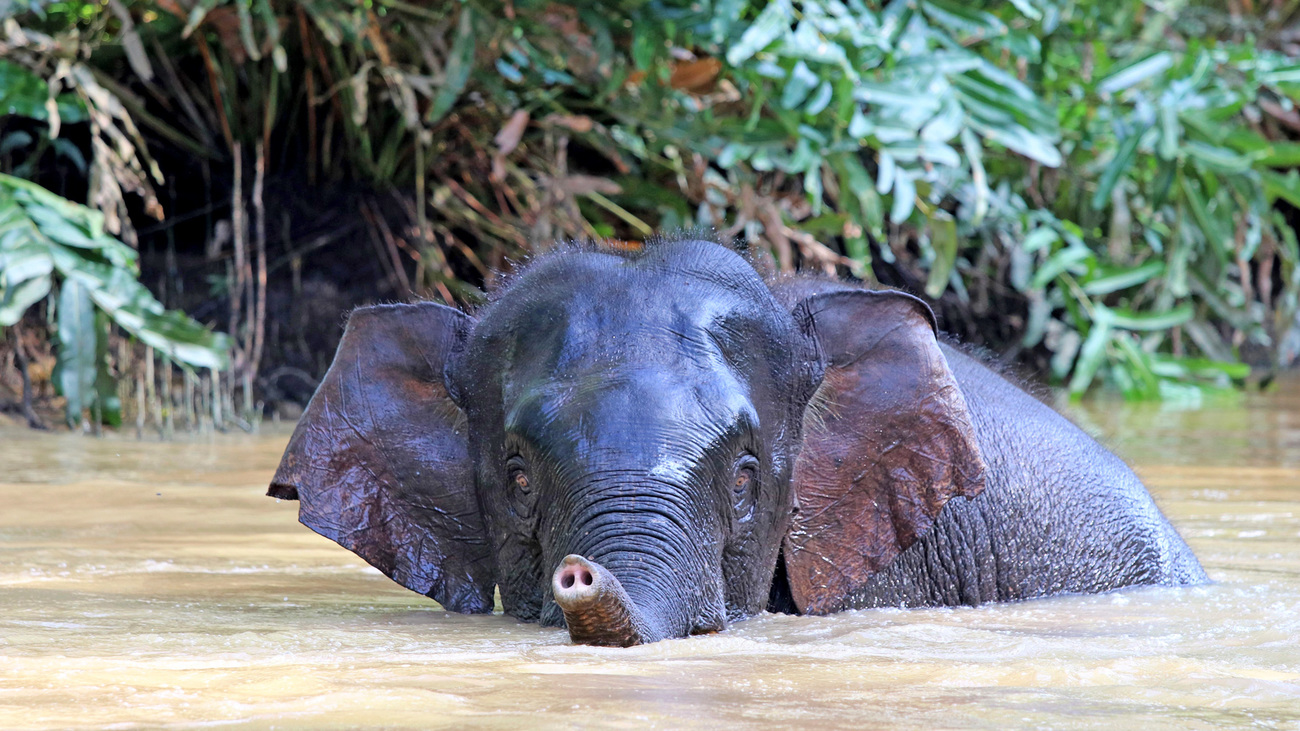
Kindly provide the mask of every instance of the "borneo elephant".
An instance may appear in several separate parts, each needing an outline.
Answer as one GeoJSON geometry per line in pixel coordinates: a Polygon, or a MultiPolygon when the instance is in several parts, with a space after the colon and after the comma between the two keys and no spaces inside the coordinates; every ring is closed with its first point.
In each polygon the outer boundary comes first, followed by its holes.
{"type": "Polygon", "coordinates": [[[1195,558],[1127,466],[1072,424],[976,360],[939,341],[933,314],[924,302],[902,292],[865,290],[827,280],[766,278],[733,250],[707,240],[663,240],[634,253],[575,246],[539,256],[473,315],[432,303],[367,307],[353,312],[331,367],[297,426],[269,491],[273,497],[300,500],[300,521],[351,550],[400,583],[459,613],[491,612],[496,588],[505,612],[522,620],[567,628],[574,642],[622,646],[715,631],[766,609],[819,614],[860,607],[971,604],[1145,584],[1187,584],[1206,580],[1195,558]]]}

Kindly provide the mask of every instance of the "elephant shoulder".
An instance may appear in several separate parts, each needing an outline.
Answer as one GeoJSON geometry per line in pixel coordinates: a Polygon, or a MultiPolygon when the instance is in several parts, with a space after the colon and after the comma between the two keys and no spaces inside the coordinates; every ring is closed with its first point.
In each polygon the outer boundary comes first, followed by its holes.
{"type": "Polygon", "coordinates": [[[986,492],[965,508],[940,517],[944,530],[984,545],[991,561],[982,571],[996,573],[997,599],[1015,599],[1063,593],[1093,593],[1136,584],[1189,584],[1206,580],[1189,548],[1156,505],[1142,481],[1124,461],[1059,412],[997,370],[949,343],[942,350],[966,399],[981,452],[989,468],[986,492]]]}

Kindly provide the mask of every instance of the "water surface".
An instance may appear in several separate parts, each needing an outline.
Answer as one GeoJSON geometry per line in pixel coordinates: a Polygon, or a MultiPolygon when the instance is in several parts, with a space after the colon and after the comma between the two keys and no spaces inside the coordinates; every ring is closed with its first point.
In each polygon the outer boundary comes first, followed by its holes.
{"type": "Polygon", "coordinates": [[[1134,464],[1217,583],[1191,589],[1146,589],[973,608],[849,612],[824,619],[762,615],[724,633],[621,650],[570,646],[565,633],[505,618],[457,616],[387,580],[351,554],[296,523],[296,505],[262,497],[288,435],[286,431],[254,437],[222,435],[169,443],[0,430],[0,729],[123,728],[209,725],[316,729],[367,726],[430,728],[608,727],[1087,728],[1200,729],[1231,727],[1300,729],[1300,381],[1275,392],[1189,410],[1155,404],[1096,403],[1071,414],[1134,464]]]}

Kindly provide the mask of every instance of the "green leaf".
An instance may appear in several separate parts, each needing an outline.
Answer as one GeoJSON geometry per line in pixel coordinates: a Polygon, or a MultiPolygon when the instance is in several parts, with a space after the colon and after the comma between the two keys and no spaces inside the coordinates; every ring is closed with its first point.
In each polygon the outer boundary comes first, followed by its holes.
{"type": "Polygon", "coordinates": [[[1031,348],[1036,346],[1042,341],[1047,329],[1052,309],[1051,305],[1041,293],[1037,293],[1029,298],[1029,307],[1028,318],[1024,335],[1021,342],[1024,347],[1031,348]]]}
{"type": "Polygon", "coordinates": [[[1033,6],[1031,0],[1011,0],[1011,4],[1023,15],[1030,20],[1037,20],[1041,19],[1043,15],[1041,11],[1033,6]]]}
{"type": "Polygon", "coordinates": [[[1178,110],[1173,104],[1161,106],[1158,111],[1159,133],[1157,144],[1157,153],[1163,160],[1172,160],[1176,158],[1180,142],[1180,134],[1181,130],[1178,120],[1178,110]]]}
{"type": "Polygon", "coordinates": [[[1152,313],[1134,313],[1129,310],[1121,308],[1110,310],[1112,324],[1119,329],[1138,331],[1155,331],[1166,330],[1183,324],[1190,320],[1194,314],[1193,306],[1189,303],[1185,303],[1166,312],[1152,313]]]}
{"type": "Polygon", "coordinates": [[[714,12],[710,21],[711,39],[714,43],[722,43],[730,34],[732,28],[747,4],[746,0],[717,0],[713,5],[714,12]]]}
{"type": "Polygon", "coordinates": [[[144,342],[170,358],[195,367],[222,370],[229,369],[228,352],[229,348],[228,337],[221,333],[215,333],[200,325],[182,313],[174,312],[157,313],[126,310],[118,313],[115,321],[144,342]],[[139,317],[142,323],[136,330],[125,326],[123,322],[134,322],[133,317],[139,317]]]}
{"type": "Polygon", "coordinates": [[[1070,371],[1076,359],[1082,340],[1079,332],[1073,329],[1066,329],[1050,361],[1050,370],[1053,377],[1058,380],[1063,379],[1070,371]]]}
{"type": "Polygon", "coordinates": [[[764,49],[784,33],[790,30],[790,19],[793,14],[793,9],[787,0],[778,0],[771,3],[764,9],[736,43],[727,50],[725,56],[729,65],[737,67],[758,52],[764,49]]]}
{"type": "Polygon", "coordinates": [[[1099,268],[1095,274],[1084,281],[1082,286],[1085,293],[1096,296],[1103,295],[1145,283],[1151,279],[1164,273],[1165,265],[1163,261],[1149,261],[1136,267],[1126,268],[1099,268]]]}
{"type": "Polygon", "coordinates": [[[47,275],[31,277],[13,286],[6,286],[0,289],[0,326],[6,327],[11,326],[18,322],[29,307],[46,297],[51,290],[52,278],[47,275]]]}
{"type": "Polygon", "coordinates": [[[954,138],[962,131],[965,115],[961,107],[954,98],[949,98],[944,104],[940,112],[927,122],[920,132],[920,136],[922,140],[938,142],[945,142],[954,138]]]}
{"type": "Polygon", "coordinates": [[[444,83],[433,100],[426,117],[426,123],[431,124],[440,120],[447,114],[466,87],[474,65],[475,39],[473,24],[473,12],[469,4],[462,4],[455,38],[444,68],[444,83]]]}
{"type": "Polygon", "coordinates": [[[909,217],[914,209],[916,193],[913,175],[910,171],[899,168],[894,175],[892,192],[893,198],[890,213],[890,220],[896,223],[901,223],[909,217]]]}
{"type": "Polygon", "coordinates": [[[823,81],[816,91],[812,96],[805,107],[804,113],[811,116],[815,116],[821,113],[829,104],[833,96],[833,91],[832,86],[829,81],[823,81]]]}
{"type": "Polygon", "coordinates": [[[1100,94],[1112,94],[1127,89],[1169,69],[1174,63],[1174,57],[1169,52],[1160,52],[1126,67],[1110,75],[1101,81],[1096,88],[1100,94]]]}
{"type": "MultiPolygon", "coordinates": [[[[880,196],[873,182],[855,152],[836,157],[835,165],[839,171],[842,189],[847,189],[856,200],[859,215],[857,222],[875,237],[883,238],[883,208],[880,196]]],[[[861,262],[865,263],[867,256],[864,243],[861,262]]]]}
{"type": "MultiPolygon", "coordinates": [[[[8,60],[0,59],[0,116],[13,115],[44,121],[50,118],[46,106],[50,93],[48,84],[40,77],[23,66],[8,60]]],[[[58,95],[55,101],[60,122],[65,125],[84,121],[89,118],[84,104],[76,94],[67,93],[58,95]]]]}
{"type": "Polygon", "coordinates": [[[887,84],[867,82],[861,82],[855,86],[853,95],[856,100],[888,108],[912,108],[923,107],[937,112],[939,108],[938,101],[932,98],[918,97],[916,88],[902,84],[887,84]]]}
{"type": "Polygon", "coordinates": [[[84,327],[83,306],[98,307],[120,327],[178,361],[199,367],[227,369],[229,345],[225,336],[206,329],[182,313],[168,312],[136,278],[135,251],[103,233],[100,215],[29,182],[0,173],[0,296],[0,320],[16,319],[27,306],[48,292],[52,275],[62,279],[59,316],[61,338],[72,338],[65,344],[59,341],[68,354],[59,356],[69,367],[60,366],[59,388],[69,388],[71,413],[78,415],[94,400],[77,379],[85,375],[80,354],[84,327]]]}
{"type": "Polygon", "coordinates": [[[1188,177],[1182,177],[1180,187],[1196,221],[1208,242],[1215,251],[1223,252],[1230,251],[1233,246],[1233,237],[1231,233],[1233,226],[1232,220],[1224,221],[1210,212],[1207,202],[1202,194],[1199,183],[1188,177]]]}
{"type": "Polygon", "coordinates": [[[1087,260],[1094,258],[1093,252],[1084,247],[1076,246],[1064,248],[1052,255],[1035,273],[1030,283],[1030,288],[1035,290],[1042,289],[1049,283],[1065,272],[1087,260]]]}
{"type": "Polygon", "coordinates": [[[1246,153],[1256,165],[1262,165],[1267,167],[1288,168],[1300,166],[1300,142],[1267,139],[1252,131],[1242,128],[1238,128],[1229,133],[1225,138],[1225,142],[1231,147],[1239,152],[1246,153]]]}
{"type": "Polygon", "coordinates": [[[1131,167],[1136,155],[1138,144],[1148,128],[1144,126],[1131,131],[1129,135],[1123,139],[1111,161],[1107,166],[1099,182],[1098,187],[1091,201],[1091,205],[1094,210],[1102,210],[1109,204],[1111,194],[1120,177],[1131,167]]]}
{"type": "MultiPolygon", "coordinates": [[[[120,428],[122,421],[122,407],[117,388],[117,382],[109,368],[108,352],[109,336],[109,318],[101,311],[96,313],[95,327],[97,335],[95,362],[96,366],[95,390],[99,416],[101,423],[120,428]]],[[[169,403],[165,408],[171,408],[169,403]]]]}
{"type": "Polygon", "coordinates": [[[979,69],[950,77],[954,93],[974,120],[986,126],[999,128],[1017,124],[1034,134],[1054,141],[1059,132],[1056,111],[1048,106],[1017,78],[985,63],[979,69]]]}
{"type": "Polygon", "coordinates": [[[53,209],[39,205],[30,205],[26,207],[26,212],[36,226],[40,229],[41,233],[59,243],[69,246],[92,249],[101,248],[101,243],[90,237],[68,217],[53,209]]]}
{"type": "Polygon", "coordinates": [[[1261,81],[1266,84],[1272,85],[1283,84],[1293,84],[1300,83],[1300,64],[1295,64],[1278,67],[1261,74],[1261,81]]]}
{"type": "Polygon", "coordinates": [[[1300,173],[1293,169],[1285,175],[1272,171],[1259,171],[1264,184],[1265,194],[1271,202],[1280,199],[1295,207],[1300,208],[1300,173]]]}
{"type": "Polygon", "coordinates": [[[1189,156],[1217,172],[1232,174],[1240,174],[1250,169],[1253,164],[1248,157],[1238,154],[1227,148],[1212,145],[1196,140],[1189,140],[1182,143],[1189,156]]]}
{"type": "Polygon", "coordinates": [[[947,288],[955,265],[958,247],[958,242],[956,222],[946,211],[936,210],[930,219],[930,241],[936,257],[931,265],[925,291],[933,299],[939,298],[947,288]]]}
{"type": "Polygon", "coordinates": [[[937,23],[959,33],[983,37],[989,37],[1001,35],[1007,32],[1006,24],[990,13],[971,9],[961,4],[947,2],[943,0],[927,0],[921,4],[926,14],[937,23]]]}
{"type": "Polygon", "coordinates": [[[860,138],[864,137],[870,133],[873,127],[872,123],[866,117],[859,106],[855,104],[847,130],[848,135],[855,138],[860,138]]]}
{"type": "Polygon", "coordinates": [[[803,103],[809,93],[820,80],[808,67],[805,62],[801,60],[795,66],[783,89],[780,104],[785,109],[792,109],[803,103]]]}
{"type": "Polygon", "coordinates": [[[29,279],[49,275],[53,268],[53,263],[48,250],[48,246],[20,234],[27,232],[15,230],[10,236],[3,235],[4,226],[0,223],[0,288],[16,286],[29,279]]]}
{"type": "Polygon", "coordinates": [[[793,33],[786,36],[780,50],[783,55],[789,58],[799,58],[810,61],[838,66],[852,72],[852,68],[841,44],[826,41],[810,21],[806,20],[798,25],[793,33]]]}
{"type": "Polygon", "coordinates": [[[1251,369],[1248,364],[1215,360],[1204,358],[1163,356],[1157,355],[1152,358],[1152,368],[1159,376],[1170,378],[1185,378],[1194,376],[1209,377],[1220,374],[1234,380],[1243,380],[1249,377],[1251,369]]]}
{"type": "Polygon", "coordinates": [[[81,421],[83,410],[91,406],[95,398],[96,363],[95,358],[97,344],[94,308],[87,289],[77,281],[68,281],[63,284],[59,299],[57,332],[60,390],[67,400],[66,413],[67,424],[75,428],[81,421]]]}
{"type": "Polygon", "coordinates": [[[1063,157],[1050,138],[1034,133],[1020,125],[1014,124],[1003,127],[998,127],[972,122],[972,127],[989,139],[1025,156],[1035,160],[1048,167],[1060,167],[1063,157]]]}
{"type": "Polygon", "coordinates": [[[963,149],[969,162],[972,182],[975,194],[974,206],[971,218],[971,223],[978,225],[988,213],[991,194],[987,173],[983,161],[983,149],[973,131],[968,128],[963,128],[960,135],[963,149]]]}
{"type": "Polygon", "coordinates": [[[1080,396],[1089,388],[1105,358],[1106,348],[1112,337],[1112,323],[1113,317],[1108,309],[1096,304],[1090,331],[1081,348],[1068,389],[1073,398],[1080,396]]]}
{"type": "Polygon", "coordinates": [[[1060,240],[1060,235],[1056,230],[1048,226],[1039,226],[1028,233],[1025,237],[1022,243],[1022,247],[1026,252],[1031,253],[1040,249],[1049,248],[1060,240]]]}
{"type": "Polygon", "coordinates": [[[1135,344],[1132,337],[1118,336],[1111,339],[1117,347],[1121,360],[1112,372],[1128,383],[1120,385],[1127,399],[1149,399],[1159,396],[1159,378],[1152,372],[1150,356],[1139,349],[1135,344]]]}

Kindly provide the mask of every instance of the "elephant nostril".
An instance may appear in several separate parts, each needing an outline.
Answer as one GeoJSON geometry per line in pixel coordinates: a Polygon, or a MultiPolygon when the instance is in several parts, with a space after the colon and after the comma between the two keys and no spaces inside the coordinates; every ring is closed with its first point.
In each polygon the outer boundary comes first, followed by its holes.
{"type": "Polygon", "coordinates": [[[589,570],[581,566],[569,566],[563,568],[560,573],[558,579],[559,584],[562,589],[572,589],[575,585],[590,586],[594,585],[594,576],[589,570]]]}

